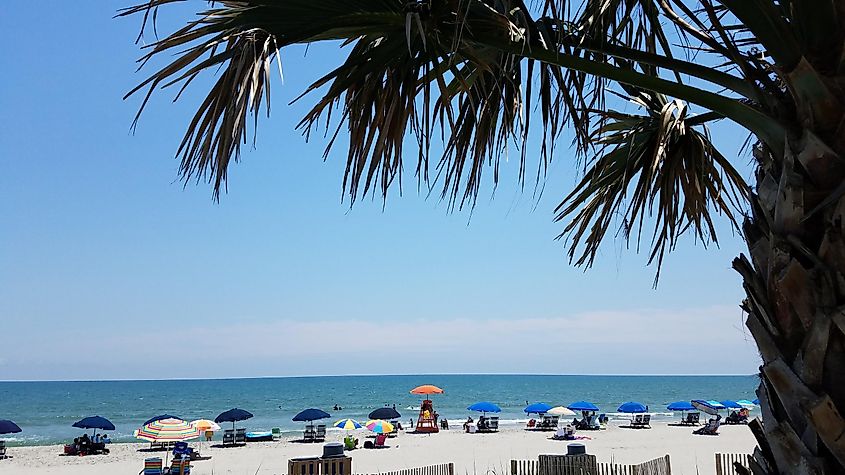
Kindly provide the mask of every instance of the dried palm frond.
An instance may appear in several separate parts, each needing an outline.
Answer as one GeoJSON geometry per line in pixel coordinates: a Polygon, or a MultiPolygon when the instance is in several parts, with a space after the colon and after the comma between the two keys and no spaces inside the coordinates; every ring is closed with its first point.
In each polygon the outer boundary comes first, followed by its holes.
{"type": "Polygon", "coordinates": [[[581,181],[556,209],[556,221],[569,220],[559,238],[569,239],[569,257],[577,265],[591,266],[608,231],[618,222],[621,236],[628,242],[632,237],[639,248],[644,228],[653,225],[649,263],[657,262],[656,284],[665,254],[673,249],[679,237],[689,230],[704,244],[718,242],[712,213],[724,214],[734,226],[738,226],[735,217],[747,195],[747,185],[728,160],[717,151],[706,132],[699,130],[703,117],[689,117],[686,104],[659,94],[627,88],[632,100],[645,110],[645,115],[627,114],[610,110],[600,112],[605,122],[594,130],[593,140],[604,147],[581,181]]]}

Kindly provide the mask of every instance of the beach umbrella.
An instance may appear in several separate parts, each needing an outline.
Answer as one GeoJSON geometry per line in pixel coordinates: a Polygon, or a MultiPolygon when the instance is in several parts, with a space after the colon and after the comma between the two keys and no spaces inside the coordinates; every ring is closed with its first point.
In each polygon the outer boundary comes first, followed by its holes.
{"type": "MultiPolygon", "coordinates": [[[[174,418],[166,418],[153,421],[134,431],[134,436],[139,439],[151,442],[180,442],[195,439],[200,437],[200,433],[198,429],[190,423],[180,419],[174,418]]],[[[167,456],[170,452],[166,452],[165,465],[167,465],[167,456]]]]}
{"type": "Polygon", "coordinates": [[[687,401],[679,401],[671,403],[667,406],[667,410],[680,412],[691,411],[695,410],[695,407],[687,401]]]}
{"type": "Polygon", "coordinates": [[[692,400],[690,404],[697,409],[710,415],[718,415],[718,411],[725,409],[725,407],[716,401],[696,400],[692,400]]]}
{"type": "Polygon", "coordinates": [[[161,414],[163,415],[156,416],[147,420],[142,424],[145,426],[153,422],[164,419],[176,419],[183,420],[182,418],[177,416],[166,414],[161,414]]]}
{"type": "Polygon", "coordinates": [[[371,420],[366,423],[367,429],[377,434],[387,434],[393,432],[394,426],[389,422],[382,420],[371,420]]]}
{"type": "Polygon", "coordinates": [[[549,405],[544,403],[533,403],[524,408],[524,412],[528,414],[536,413],[537,414],[544,414],[548,412],[553,407],[549,405]]]}
{"type": "Polygon", "coordinates": [[[750,401],[754,404],[759,406],[760,404],[760,403],[759,399],[755,399],[752,401],[750,401]]]}
{"type": "Polygon", "coordinates": [[[632,402],[626,402],[618,407],[617,412],[622,413],[643,413],[647,412],[646,406],[638,402],[632,402]]]}
{"type": "Polygon", "coordinates": [[[191,422],[190,424],[197,428],[199,432],[204,432],[208,431],[215,432],[221,430],[221,428],[216,422],[209,420],[203,419],[199,419],[201,420],[196,420],[191,422]]]}
{"type": "Polygon", "coordinates": [[[410,391],[411,394],[421,395],[440,394],[444,393],[444,390],[436,386],[432,385],[422,385],[415,388],[410,391]]]}
{"type": "Polygon", "coordinates": [[[579,401],[571,404],[567,406],[570,410],[577,411],[591,411],[596,412],[600,409],[592,403],[585,401],[579,401]]]}
{"type": "Polygon", "coordinates": [[[175,442],[191,440],[200,437],[200,432],[196,427],[189,423],[180,419],[170,418],[154,421],[145,425],[141,428],[134,431],[134,436],[139,439],[151,442],[175,442]]]}
{"type": "Polygon", "coordinates": [[[253,414],[245,410],[237,408],[235,408],[225,411],[217,416],[214,420],[215,423],[232,422],[233,430],[235,426],[235,422],[249,419],[253,417],[253,414]]]}
{"type": "Polygon", "coordinates": [[[726,408],[731,409],[741,409],[744,407],[737,402],[732,400],[723,400],[725,401],[720,401],[722,405],[726,408]]]}
{"type": "Polygon", "coordinates": [[[292,421],[301,422],[310,422],[316,420],[323,419],[332,417],[327,413],[319,409],[314,408],[310,408],[302,411],[293,417],[292,421]]]}
{"type": "Polygon", "coordinates": [[[485,413],[489,412],[493,413],[497,413],[501,412],[500,407],[493,403],[484,401],[486,402],[478,402],[472,405],[467,408],[468,410],[473,411],[485,413]]]}
{"type": "Polygon", "coordinates": [[[90,416],[78,421],[72,425],[72,427],[84,429],[93,429],[93,434],[96,435],[96,430],[98,429],[107,431],[111,431],[115,430],[115,426],[108,420],[100,416],[90,416]]]}
{"type": "Polygon", "coordinates": [[[576,414],[575,412],[563,406],[557,406],[548,410],[546,413],[550,415],[562,416],[563,417],[575,416],[576,414]]]}
{"type": "Polygon", "coordinates": [[[401,414],[393,408],[389,407],[383,407],[373,411],[368,415],[369,419],[374,420],[378,419],[385,420],[392,420],[401,418],[401,414]]]}
{"type": "Polygon", "coordinates": [[[736,401],[739,405],[746,409],[750,410],[756,407],[756,405],[751,401],[745,399],[741,399],[736,401]]]}
{"type": "Polygon", "coordinates": [[[345,430],[352,430],[361,429],[363,426],[358,422],[352,419],[344,419],[337,421],[334,425],[334,427],[345,430]]]}
{"type": "Polygon", "coordinates": [[[18,425],[13,422],[9,420],[0,420],[0,434],[20,433],[21,429],[18,425]]]}

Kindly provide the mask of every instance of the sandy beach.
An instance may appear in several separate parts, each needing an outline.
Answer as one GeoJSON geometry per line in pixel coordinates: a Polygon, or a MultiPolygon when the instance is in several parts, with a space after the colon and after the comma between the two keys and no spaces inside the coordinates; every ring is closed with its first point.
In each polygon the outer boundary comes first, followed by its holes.
{"type": "MultiPolygon", "coordinates": [[[[402,433],[389,441],[390,448],[375,450],[360,449],[346,453],[353,457],[353,473],[375,473],[449,462],[455,463],[455,474],[507,474],[511,459],[536,459],[539,454],[565,453],[567,442],[549,439],[550,433],[524,431],[515,427],[505,429],[495,434],[468,434],[455,430],[428,435],[402,433]]],[[[588,453],[595,454],[600,462],[637,463],[670,454],[673,474],[714,474],[714,453],[751,453],[755,445],[754,438],[746,426],[722,426],[719,436],[694,436],[691,428],[656,423],[652,429],[634,430],[612,425],[605,431],[577,433],[591,438],[584,440],[588,453]]],[[[74,474],[97,475],[134,474],[141,470],[144,458],[155,455],[141,451],[148,444],[111,444],[111,454],[100,456],[72,457],[59,456],[62,446],[13,447],[8,450],[12,458],[0,462],[0,472],[18,475],[74,474]]],[[[321,444],[303,444],[287,438],[277,442],[254,443],[238,448],[216,448],[204,443],[191,443],[212,459],[195,462],[192,473],[199,475],[221,474],[254,475],[280,475],[286,473],[288,458],[321,455],[321,444]]],[[[327,441],[340,440],[344,433],[332,432],[327,441]]]]}

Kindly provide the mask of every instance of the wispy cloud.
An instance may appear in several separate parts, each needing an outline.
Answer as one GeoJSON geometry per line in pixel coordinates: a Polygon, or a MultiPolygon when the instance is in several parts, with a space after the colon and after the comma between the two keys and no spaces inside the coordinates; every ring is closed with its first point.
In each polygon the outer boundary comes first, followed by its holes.
{"type": "Polygon", "coordinates": [[[477,318],[413,320],[399,318],[387,321],[282,319],[269,322],[242,322],[184,327],[177,322],[162,328],[149,328],[140,323],[133,332],[116,335],[92,335],[92,330],[27,344],[13,350],[22,357],[17,366],[39,368],[38,372],[55,370],[81,378],[208,377],[303,374],[430,373],[453,372],[580,373],[658,374],[663,373],[752,373],[759,363],[753,343],[743,331],[740,310],[728,306],[673,311],[661,310],[600,311],[550,317],[529,317],[514,319],[493,319],[477,318]],[[97,364],[87,369],[104,374],[79,374],[64,362],[67,356],[84,351],[76,343],[83,335],[96,340],[97,364]]]}

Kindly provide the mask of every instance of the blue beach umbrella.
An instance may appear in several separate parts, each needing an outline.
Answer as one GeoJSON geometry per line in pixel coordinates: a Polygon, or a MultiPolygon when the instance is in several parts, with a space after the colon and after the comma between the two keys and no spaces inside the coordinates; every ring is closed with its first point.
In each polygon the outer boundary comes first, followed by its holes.
{"type": "Polygon", "coordinates": [[[695,407],[687,401],[679,401],[671,403],[667,406],[667,410],[680,412],[691,411],[695,410],[695,407]]]}
{"type": "Polygon", "coordinates": [[[539,415],[540,414],[544,414],[550,410],[553,407],[544,403],[535,403],[531,404],[524,408],[524,412],[528,414],[534,413],[539,415]]]}
{"type": "Polygon", "coordinates": [[[234,408],[223,412],[216,417],[213,422],[217,423],[232,422],[233,430],[235,427],[235,422],[249,419],[253,417],[253,414],[245,410],[237,408],[234,408]]]}
{"type": "Polygon", "coordinates": [[[319,409],[314,408],[310,408],[302,411],[295,416],[294,416],[292,420],[298,422],[310,422],[316,420],[323,419],[332,417],[327,413],[319,409]]]}
{"type": "Polygon", "coordinates": [[[741,399],[736,401],[738,404],[744,408],[748,409],[752,409],[756,406],[753,402],[746,399],[741,399]]]}
{"type": "Polygon", "coordinates": [[[182,418],[177,416],[166,414],[162,414],[149,419],[142,424],[142,427],[150,424],[157,421],[167,419],[174,419],[183,420],[182,418]]]}
{"type": "Polygon", "coordinates": [[[575,411],[591,411],[595,412],[599,411],[599,408],[591,402],[583,401],[579,401],[571,404],[566,408],[575,411]]]}
{"type": "Polygon", "coordinates": [[[484,401],[485,402],[478,402],[468,407],[467,410],[485,413],[489,412],[493,413],[497,413],[501,412],[500,407],[493,403],[484,401]]]}
{"type": "Polygon", "coordinates": [[[742,405],[735,401],[731,400],[725,400],[720,403],[725,407],[729,409],[742,409],[743,407],[742,405]]]}
{"type": "Polygon", "coordinates": [[[20,433],[21,429],[18,425],[13,422],[9,420],[0,420],[0,434],[20,433]]]}
{"type": "Polygon", "coordinates": [[[750,401],[754,404],[759,406],[760,404],[760,403],[759,399],[755,399],[752,401],[750,401]]]}
{"type": "Polygon", "coordinates": [[[111,431],[115,430],[115,426],[109,420],[99,416],[90,416],[78,421],[72,425],[72,427],[84,429],[93,429],[95,435],[97,429],[107,431],[111,431]]]}
{"type": "Polygon", "coordinates": [[[370,420],[393,420],[401,418],[401,414],[393,408],[389,407],[382,407],[371,412],[368,416],[370,420]]]}
{"type": "Polygon", "coordinates": [[[619,406],[616,412],[625,413],[643,413],[647,412],[647,408],[642,404],[638,402],[632,402],[626,402],[619,406]]]}

